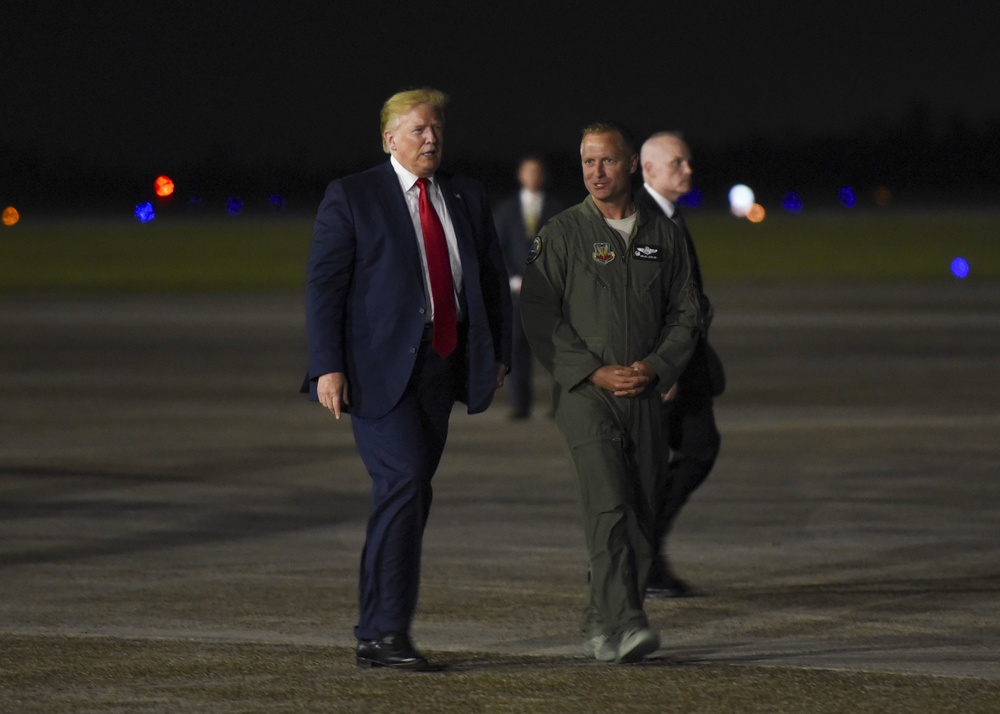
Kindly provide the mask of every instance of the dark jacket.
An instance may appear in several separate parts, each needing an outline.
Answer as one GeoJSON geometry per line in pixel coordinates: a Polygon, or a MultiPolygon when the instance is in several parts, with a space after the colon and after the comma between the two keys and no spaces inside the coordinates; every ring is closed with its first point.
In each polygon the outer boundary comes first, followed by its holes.
{"type": "MultiPolygon", "coordinates": [[[[330,182],[316,217],[308,266],[306,309],[309,367],[303,389],[316,399],[316,379],[330,372],[344,372],[349,388],[349,412],[365,418],[380,418],[398,403],[413,372],[429,307],[424,286],[416,234],[399,181],[389,161],[372,169],[330,182]]],[[[490,210],[483,186],[471,179],[438,172],[433,180],[439,182],[457,236],[463,272],[462,292],[468,325],[466,384],[460,399],[467,404],[469,413],[482,412],[489,406],[495,390],[497,363],[510,365],[511,337],[510,294],[490,210]]]]}

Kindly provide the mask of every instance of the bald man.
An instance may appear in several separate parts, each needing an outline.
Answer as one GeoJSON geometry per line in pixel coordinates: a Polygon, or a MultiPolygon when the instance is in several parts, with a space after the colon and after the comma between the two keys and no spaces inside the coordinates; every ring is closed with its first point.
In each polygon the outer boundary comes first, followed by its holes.
{"type": "Polygon", "coordinates": [[[714,465],[720,449],[720,437],[714,417],[713,399],[724,391],[725,379],[721,363],[706,339],[713,314],[711,303],[705,293],[695,246],[677,204],[678,199],[691,190],[692,171],[690,150],[678,132],[660,132],[650,137],[642,146],[640,156],[644,185],[637,193],[636,200],[643,208],[661,212],[677,224],[686,241],[705,325],[691,358],[678,380],[664,395],[662,415],[663,441],[670,445],[671,455],[658,486],[656,502],[655,542],[659,549],[653,565],[646,591],[648,597],[668,598],[689,596],[694,592],[690,585],[675,575],[667,557],[667,538],[680,511],[695,490],[704,482],[714,465]]]}

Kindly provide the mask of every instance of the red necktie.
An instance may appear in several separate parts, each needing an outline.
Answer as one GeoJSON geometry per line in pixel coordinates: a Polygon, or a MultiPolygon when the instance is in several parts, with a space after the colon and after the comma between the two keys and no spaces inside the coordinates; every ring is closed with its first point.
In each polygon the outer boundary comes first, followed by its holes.
{"type": "Polygon", "coordinates": [[[452,275],[445,233],[439,217],[430,200],[428,191],[429,183],[426,178],[418,178],[417,183],[419,190],[419,217],[424,241],[429,277],[433,310],[433,333],[432,346],[441,358],[445,358],[453,352],[457,345],[457,322],[452,275]]]}

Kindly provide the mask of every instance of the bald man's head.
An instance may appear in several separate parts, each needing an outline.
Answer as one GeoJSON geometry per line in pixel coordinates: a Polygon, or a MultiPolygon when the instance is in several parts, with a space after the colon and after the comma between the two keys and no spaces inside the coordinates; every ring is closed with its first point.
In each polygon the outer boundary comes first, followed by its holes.
{"type": "Polygon", "coordinates": [[[644,181],[659,194],[673,203],[683,195],[691,190],[691,178],[693,173],[690,149],[677,132],[660,132],[648,138],[641,148],[640,159],[644,181]]]}

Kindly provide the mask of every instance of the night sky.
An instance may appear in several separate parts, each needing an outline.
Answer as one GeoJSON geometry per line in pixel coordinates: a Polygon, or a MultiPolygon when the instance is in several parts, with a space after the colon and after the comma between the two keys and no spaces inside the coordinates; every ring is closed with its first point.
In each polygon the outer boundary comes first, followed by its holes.
{"type": "Polygon", "coordinates": [[[78,164],[160,171],[212,158],[314,170],[382,161],[377,115],[384,98],[401,88],[429,84],[450,93],[445,161],[510,160],[525,151],[568,151],[577,147],[579,126],[595,118],[620,117],[641,136],[662,128],[683,129],[696,151],[752,137],[847,135],[864,125],[898,123],[917,105],[942,120],[957,117],[974,126],[1000,121],[1000,2],[977,2],[645,2],[351,2],[133,2],[72,3],[7,0],[0,18],[0,68],[4,93],[0,106],[0,151],[78,164]]]}

